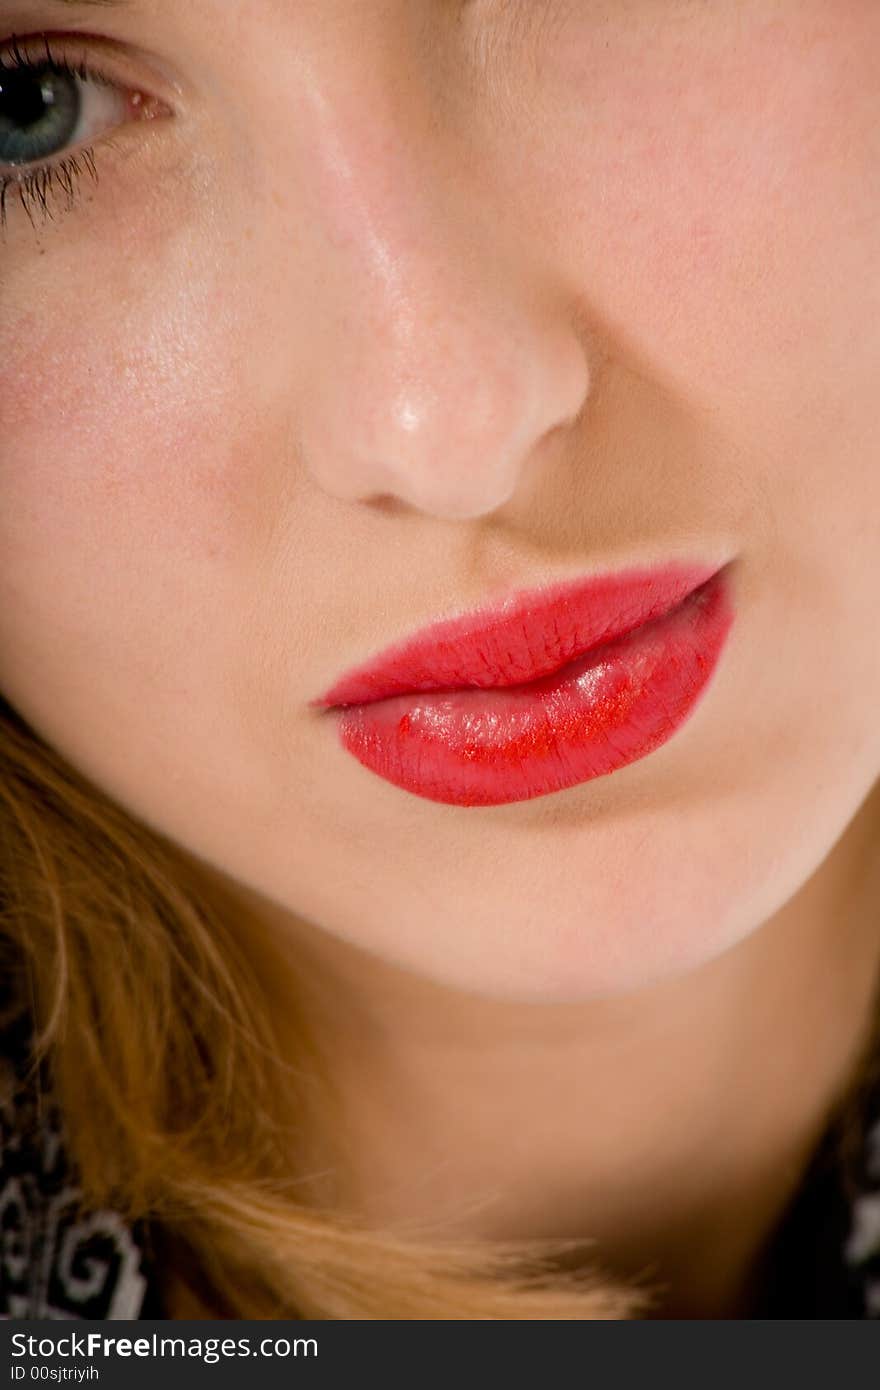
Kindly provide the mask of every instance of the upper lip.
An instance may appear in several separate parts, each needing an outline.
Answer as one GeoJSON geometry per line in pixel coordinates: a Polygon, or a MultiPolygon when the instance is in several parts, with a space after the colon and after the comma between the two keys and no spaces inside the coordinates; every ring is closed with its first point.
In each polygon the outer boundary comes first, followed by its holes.
{"type": "Polygon", "coordinates": [[[325,693],[310,702],[311,706],[330,707],[371,703],[403,693],[514,686],[531,682],[556,671],[600,645],[621,637],[648,621],[668,613],[719,571],[718,564],[678,562],[652,568],[644,566],[512,593],[499,604],[443,619],[392,645],[341,676],[325,693]]]}

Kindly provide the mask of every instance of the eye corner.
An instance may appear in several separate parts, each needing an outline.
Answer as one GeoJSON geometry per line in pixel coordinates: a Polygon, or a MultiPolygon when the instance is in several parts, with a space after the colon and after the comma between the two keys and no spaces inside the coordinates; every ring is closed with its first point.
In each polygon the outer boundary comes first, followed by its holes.
{"type": "Polygon", "coordinates": [[[132,122],[145,123],[171,118],[176,114],[174,110],[166,101],[142,88],[135,87],[128,90],[126,97],[127,116],[132,122]]]}

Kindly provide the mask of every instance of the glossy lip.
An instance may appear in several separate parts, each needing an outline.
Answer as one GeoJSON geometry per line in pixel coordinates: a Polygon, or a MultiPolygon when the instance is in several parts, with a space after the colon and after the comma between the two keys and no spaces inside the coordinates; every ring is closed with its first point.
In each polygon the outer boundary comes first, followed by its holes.
{"type": "Polygon", "coordinates": [[[449,619],[353,670],[313,704],[332,714],[341,746],[370,771],[399,788],[427,799],[458,806],[499,805],[551,794],[619,769],[658,748],[689,718],[710,682],[735,617],[728,586],[729,564],[720,568],[678,565],[652,571],[646,569],[514,596],[494,612],[449,619]]]}
{"type": "Polygon", "coordinates": [[[326,708],[365,705],[408,692],[500,688],[529,683],[555,672],[600,645],[614,640],[673,608],[722,569],[717,564],[677,563],[657,568],[635,567],[623,571],[512,593],[496,608],[487,607],[438,622],[393,645],[343,675],[319,697],[309,702],[311,707],[326,708]]]}

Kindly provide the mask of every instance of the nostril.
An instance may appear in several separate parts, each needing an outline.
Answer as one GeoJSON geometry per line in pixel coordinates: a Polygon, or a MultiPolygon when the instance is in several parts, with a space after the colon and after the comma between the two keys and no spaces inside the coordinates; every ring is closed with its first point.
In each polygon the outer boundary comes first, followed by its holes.
{"type": "Polygon", "coordinates": [[[392,494],[373,494],[361,500],[363,504],[381,513],[394,515],[405,508],[405,504],[392,494]]]}

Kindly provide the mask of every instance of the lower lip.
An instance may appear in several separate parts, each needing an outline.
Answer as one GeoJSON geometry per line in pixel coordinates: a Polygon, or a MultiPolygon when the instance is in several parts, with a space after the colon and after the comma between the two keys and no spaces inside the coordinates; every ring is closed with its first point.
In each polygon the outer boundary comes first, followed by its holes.
{"type": "Polygon", "coordinates": [[[404,694],[336,711],[341,743],[363,766],[395,786],[426,799],[459,806],[501,805],[551,794],[607,774],[644,757],[668,741],[692,713],[712,678],[734,618],[723,569],[664,617],[649,622],[542,679],[521,686],[404,694]]]}

